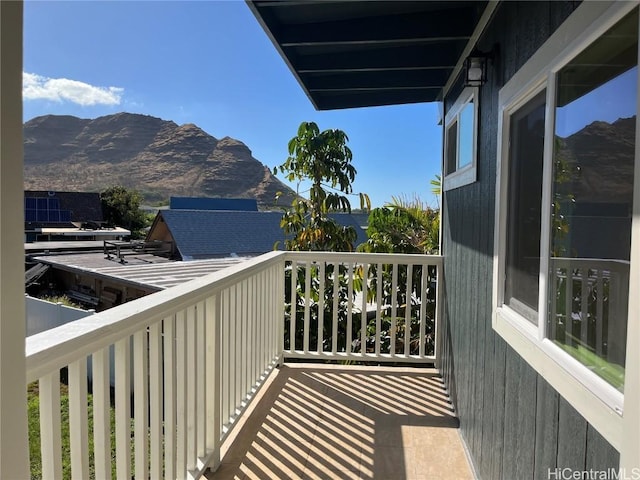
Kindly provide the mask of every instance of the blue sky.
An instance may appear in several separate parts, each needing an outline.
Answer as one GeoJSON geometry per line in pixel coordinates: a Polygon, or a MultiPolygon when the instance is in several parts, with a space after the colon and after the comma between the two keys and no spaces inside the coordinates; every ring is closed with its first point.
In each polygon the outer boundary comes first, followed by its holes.
{"type": "MultiPolygon", "coordinates": [[[[25,5],[24,32],[24,120],[47,114],[61,114],[92,118],[124,111],[151,115],[179,123],[193,123],[217,138],[231,136],[246,143],[255,158],[272,168],[287,159],[286,147],[301,121],[315,121],[321,129],[336,128],[344,130],[349,137],[357,174],[354,191],[368,193],[374,206],[381,206],[393,196],[418,196],[432,205],[437,205],[428,182],[440,171],[441,145],[441,128],[437,126],[439,109],[435,103],[322,112],[315,110],[247,6],[243,1],[141,2],[119,1],[27,1],[25,5]]],[[[351,205],[359,206],[355,197],[351,205]]]]}

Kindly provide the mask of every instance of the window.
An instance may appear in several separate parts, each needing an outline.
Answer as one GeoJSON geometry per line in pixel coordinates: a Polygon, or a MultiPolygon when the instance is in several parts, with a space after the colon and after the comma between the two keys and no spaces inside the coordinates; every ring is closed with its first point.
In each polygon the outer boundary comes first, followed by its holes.
{"type": "Polygon", "coordinates": [[[477,118],[477,104],[474,100],[477,90],[476,88],[466,88],[458,99],[450,109],[445,118],[445,167],[443,187],[445,191],[453,189],[476,181],[477,118]]]}
{"type": "Polygon", "coordinates": [[[633,213],[634,182],[638,77],[638,9],[636,5],[582,6],[500,91],[499,160],[496,208],[496,249],[494,279],[494,328],[614,445],[619,441],[620,424],[612,426],[611,411],[623,413],[633,213]]]}
{"type": "Polygon", "coordinates": [[[512,115],[510,121],[510,146],[509,155],[510,165],[507,213],[507,243],[505,285],[505,303],[532,322],[536,323],[538,308],[538,287],[540,264],[540,232],[543,158],[545,111],[545,91],[543,90],[512,115]]]}
{"type": "Polygon", "coordinates": [[[549,266],[548,321],[546,336],[619,390],[623,392],[625,356],[635,147],[638,40],[638,13],[637,9],[624,18],[560,70],[556,76],[555,127],[552,162],[549,266]]]}

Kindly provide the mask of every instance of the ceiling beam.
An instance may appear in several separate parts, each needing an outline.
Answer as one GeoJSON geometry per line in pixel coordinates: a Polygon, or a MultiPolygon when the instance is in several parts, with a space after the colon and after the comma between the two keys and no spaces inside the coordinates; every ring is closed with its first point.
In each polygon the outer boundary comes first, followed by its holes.
{"type": "Polygon", "coordinates": [[[375,91],[371,92],[355,92],[351,91],[345,92],[315,92],[315,97],[318,109],[323,110],[329,110],[349,108],[367,107],[374,105],[391,105],[430,102],[433,102],[438,93],[438,89],[427,89],[418,91],[412,90],[385,92],[383,93],[375,91]]]}
{"type": "Polygon", "coordinates": [[[380,71],[375,73],[369,72],[359,72],[313,75],[301,75],[301,78],[309,90],[326,89],[372,88],[392,88],[399,87],[408,88],[441,87],[446,83],[449,74],[449,70],[441,70],[388,71],[380,71]]]}
{"type": "Polygon", "coordinates": [[[418,41],[422,42],[439,41],[454,39],[467,39],[474,26],[474,19],[467,9],[454,9],[442,11],[429,11],[406,14],[401,14],[359,18],[281,26],[275,34],[278,41],[283,47],[302,45],[385,44],[405,44],[418,41]]]}
{"type": "Polygon", "coordinates": [[[356,70],[369,71],[377,69],[448,68],[455,66],[451,59],[457,60],[460,51],[463,47],[465,42],[461,44],[444,44],[437,48],[417,45],[400,48],[354,49],[348,51],[342,50],[337,52],[313,54],[313,49],[298,48],[285,50],[293,68],[300,73],[345,70],[356,70]]]}

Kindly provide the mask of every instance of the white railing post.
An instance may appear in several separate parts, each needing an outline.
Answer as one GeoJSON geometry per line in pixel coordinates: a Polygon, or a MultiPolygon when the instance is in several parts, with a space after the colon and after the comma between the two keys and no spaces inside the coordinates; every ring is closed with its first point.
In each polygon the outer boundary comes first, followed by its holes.
{"type": "Polygon", "coordinates": [[[148,478],[148,349],[147,334],[146,329],[143,331],[139,331],[134,334],[134,390],[133,394],[134,400],[134,453],[135,475],[136,479],[144,479],[148,478]]]}
{"type": "Polygon", "coordinates": [[[207,388],[206,396],[207,400],[206,447],[212,452],[209,467],[214,471],[220,466],[221,426],[221,398],[222,394],[221,385],[221,370],[222,366],[221,351],[221,313],[220,294],[218,293],[207,299],[205,308],[206,314],[207,356],[207,376],[206,380],[207,388]]]}
{"type": "MultiPolygon", "coordinates": [[[[338,350],[338,339],[339,329],[338,325],[339,315],[339,284],[340,264],[337,262],[332,263],[333,269],[333,277],[332,281],[333,293],[333,300],[332,323],[331,335],[332,337],[331,353],[335,355],[338,350]]],[[[352,287],[351,281],[348,286],[352,287]]],[[[349,338],[348,334],[346,338],[349,338]]]]}
{"type": "Polygon", "coordinates": [[[61,423],[60,386],[60,379],[59,372],[56,371],[39,379],[40,411],[40,435],[41,441],[42,475],[43,479],[47,480],[62,479],[61,423]]]}
{"type": "Polygon", "coordinates": [[[187,471],[192,471],[196,469],[197,461],[197,387],[196,383],[197,377],[197,362],[196,319],[196,305],[187,308],[186,325],[186,375],[187,385],[185,406],[187,420],[186,429],[186,467],[187,471]]]}
{"type": "Polygon", "coordinates": [[[291,260],[291,267],[290,290],[290,317],[289,340],[289,350],[292,354],[296,350],[295,341],[295,334],[297,311],[297,272],[298,264],[295,260],[291,260]]]}
{"type": "Polygon", "coordinates": [[[175,316],[172,316],[164,318],[163,325],[163,339],[164,361],[163,363],[164,375],[164,466],[165,480],[174,480],[176,477],[176,466],[177,444],[176,437],[177,415],[176,359],[176,338],[175,316]]]}
{"type": "MultiPolygon", "coordinates": [[[[150,466],[149,473],[151,479],[158,479],[162,478],[163,453],[162,441],[163,401],[163,387],[162,383],[163,377],[162,348],[162,322],[157,322],[149,327],[149,399],[150,403],[149,416],[150,446],[150,466]]],[[[168,390],[167,395],[172,394],[168,390]]]]}
{"type": "Polygon", "coordinates": [[[131,478],[131,424],[130,419],[131,415],[130,406],[130,337],[126,337],[115,344],[115,400],[116,444],[116,474],[117,478],[131,478]]]}
{"type": "Polygon", "coordinates": [[[110,391],[110,380],[109,347],[100,350],[92,355],[92,371],[93,379],[92,383],[93,403],[95,476],[98,478],[107,480],[111,479],[111,456],[110,391]]]}
{"type": "MultiPolygon", "coordinates": [[[[444,269],[442,263],[435,267],[436,273],[436,298],[434,326],[435,330],[434,340],[434,355],[436,360],[435,365],[440,370],[443,359],[442,352],[442,344],[444,336],[441,330],[442,311],[444,300],[443,290],[444,280],[444,269]]],[[[428,266],[423,264],[423,276],[427,270],[428,272],[428,266]]],[[[424,347],[424,339],[421,339],[421,354],[424,347]]],[[[422,314],[421,316],[421,329],[422,327],[422,314]]],[[[423,300],[423,306],[425,301],[423,300]]]]}
{"type": "Polygon", "coordinates": [[[196,407],[196,438],[196,449],[198,457],[205,457],[206,453],[206,432],[205,428],[206,422],[206,381],[207,373],[206,350],[206,325],[205,321],[206,309],[206,305],[204,301],[197,304],[196,327],[196,341],[197,359],[196,384],[197,388],[196,407]]]}
{"type": "Polygon", "coordinates": [[[72,479],[82,480],[88,478],[89,474],[88,427],[87,366],[87,362],[86,358],[81,358],[69,365],[68,371],[69,381],[69,419],[71,462],[71,467],[72,479]]]}
{"type": "Polygon", "coordinates": [[[324,304],[325,282],[325,262],[321,260],[319,267],[319,285],[318,308],[317,342],[316,349],[317,353],[320,354],[323,352],[324,320],[324,304]]]}
{"type": "Polygon", "coordinates": [[[361,324],[360,339],[361,343],[360,352],[363,357],[367,354],[366,347],[367,331],[366,333],[367,325],[367,305],[368,287],[369,265],[368,263],[363,263],[362,268],[363,273],[362,286],[362,293],[361,316],[361,324]]]}

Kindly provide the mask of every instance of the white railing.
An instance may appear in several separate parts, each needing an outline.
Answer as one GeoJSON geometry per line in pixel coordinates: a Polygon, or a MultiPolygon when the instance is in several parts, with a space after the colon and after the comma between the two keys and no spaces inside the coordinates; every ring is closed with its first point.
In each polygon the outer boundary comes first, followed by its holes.
{"type": "Polygon", "coordinates": [[[287,264],[288,292],[283,350],[285,358],[294,358],[383,362],[436,362],[439,309],[437,279],[441,272],[442,260],[440,256],[364,253],[287,252],[287,264]]]}
{"type": "Polygon", "coordinates": [[[40,435],[43,479],[56,479],[68,476],[63,470],[62,426],[60,369],[67,371],[68,379],[71,478],[199,478],[207,468],[216,469],[220,461],[220,446],[270,371],[285,358],[410,362],[435,362],[437,355],[437,334],[440,303],[436,280],[441,273],[442,259],[437,256],[380,254],[273,252],[206,276],[27,338],[27,381],[39,381],[40,411],[40,435]],[[89,404],[94,414],[89,419],[89,404]]]}
{"type": "Polygon", "coordinates": [[[68,370],[71,478],[111,478],[113,469],[116,478],[182,478],[197,478],[209,467],[215,468],[219,462],[220,445],[253,394],[268,373],[281,359],[284,272],[281,253],[270,253],[236,266],[28,338],[27,343],[27,381],[39,381],[42,466],[43,478],[63,479],[61,429],[60,368],[68,370]],[[93,418],[88,417],[87,359],[91,359],[93,418]],[[115,389],[111,392],[109,349],[115,352],[115,389]],[[111,428],[111,403],[115,405],[115,429],[111,428]],[[89,426],[92,422],[93,454],[89,450],[89,426]],[[112,466],[112,448],[115,452],[115,462],[112,466]],[[111,441],[112,432],[115,436],[115,446],[111,441]]]}
{"type": "Polygon", "coordinates": [[[571,345],[578,343],[591,347],[598,356],[604,356],[604,350],[608,344],[611,356],[614,344],[617,350],[624,347],[626,324],[620,320],[626,317],[629,283],[629,262],[619,260],[579,258],[550,258],[550,268],[554,275],[551,285],[550,319],[551,317],[549,336],[553,339],[559,338],[558,325],[564,325],[564,343],[571,345]]]}

